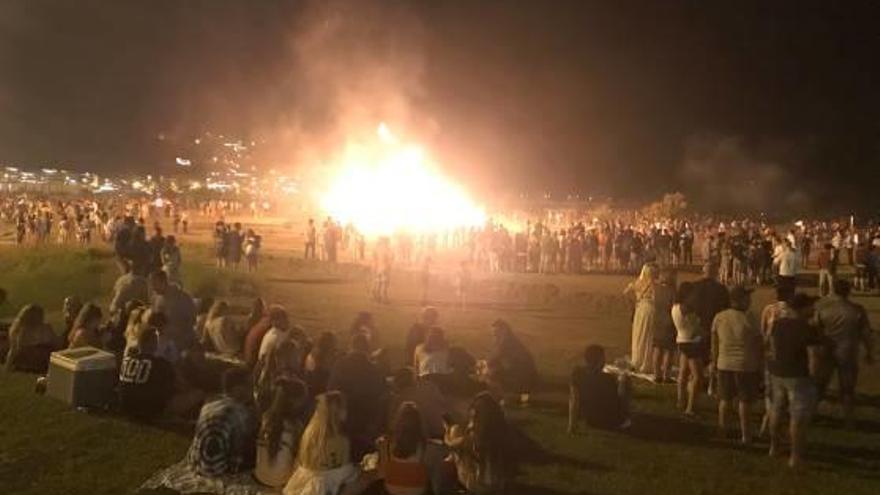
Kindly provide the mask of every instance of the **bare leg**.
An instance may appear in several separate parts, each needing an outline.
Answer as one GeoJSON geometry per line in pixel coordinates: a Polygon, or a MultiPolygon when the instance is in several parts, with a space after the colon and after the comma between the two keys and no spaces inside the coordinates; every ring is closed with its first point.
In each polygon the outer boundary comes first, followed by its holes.
{"type": "Polygon", "coordinates": [[[779,452],[779,429],[780,417],[779,413],[772,409],[767,414],[769,417],[769,429],[770,439],[769,456],[777,456],[779,452]]]}
{"type": "Polygon", "coordinates": [[[700,361],[696,359],[688,359],[688,363],[691,375],[688,388],[688,401],[685,413],[690,415],[695,414],[695,407],[699,392],[702,388],[703,372],[700,361]]]}
{"type": "Polygon", "coordinates": [[[655,384],[662,382],[663,377],[661,364],[662,362],[662,350],[658,347],[654,346],[652,350],[653,371],[655,384]]]}
{"type": "Polygon", "coordinates": [[[739,414],[741,437],[741,442],[744,444],[750,444],[752,441],[752,435],[749,421],[750,403],[741,399],[739,402],[739,414]]]}
{"type": "Polygon", "coordinates": [[[789,467],[794,468],[799,466],[802,462],[803,453],[805,445],[805,440],[806,424],[808,420],[801,418],[792,417],[790,423],[791,448],[791,452],[789,460],[789,467]]]}
{"type": "Polygon", "coordinates": [[[679,410],[684,410],[686,407],[686,398],[688,382],[688,372],[689,370],[687,357],[683,354],[681,354],[679,360],[679,368],[677,384],[677,405],[679,410]]]}
{"type": "Polygon", "coordinates": [[[718,407],[718,421],[719,431],[718,433],[721,438],[726,438],[727,428],[727,413],[730,405],[729,401],[723,400],[719,400],[718,407]]]}

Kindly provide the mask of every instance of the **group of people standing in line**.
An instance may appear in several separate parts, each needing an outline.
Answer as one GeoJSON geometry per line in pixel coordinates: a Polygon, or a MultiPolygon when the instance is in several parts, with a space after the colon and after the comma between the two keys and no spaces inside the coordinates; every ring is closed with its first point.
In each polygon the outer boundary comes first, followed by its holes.
{"type": "Polygon", "coordinates": [[[213,234],[214,254],[217,268],[229,268],[233,270],[239,270],[242,259],[246,261],[247,272],[253,272],[258,269],[262,244],[262,236],[256,234],[252,227],[243,232],[242,224],[238,222],[229,224],[221,220],[215,223],[213,234]]]}
{"type": "Polygon", "coordinates": [[[686,417],[696,417],[698,398],[706,389],[718,399],[718,423],[723,435],[727,434],[730,408],[737,403],[742,443],[751,443],[754,437],[750,422],[751,405],[764,393],[765,414],[760,433],[769,433],[771,455],[779,454],[783,417],[788,413],[791,444],[789,465],[796,466],[802,462],[807,427],[833,376],[837,373],[839,398],[847,425],[854,426],[855,395],[862,348],[866,364],[873,361],[872,332],[865,308],[849,299],[853,283],[843,278],[834,279],[830,293],[820,299],[796,290],[796,282],[780,275],[776,290],[776,301],[766,306],[757,318],[751,311],[751,290],[739,284],[729,288],[718,281],[717,267],[710,263],[705,265],[702,279],[676,283],[674,272],[649,263],[644,266],[638,279],[627,286],[625,293],[632,294],[636,302],[632,328],[632,346],[630,364],[633,371],[648,375],[656,383],[677,382],[677,405],[686,417]],[[671,375],[674,354],[679,355],[677,378],[671,375]]]}

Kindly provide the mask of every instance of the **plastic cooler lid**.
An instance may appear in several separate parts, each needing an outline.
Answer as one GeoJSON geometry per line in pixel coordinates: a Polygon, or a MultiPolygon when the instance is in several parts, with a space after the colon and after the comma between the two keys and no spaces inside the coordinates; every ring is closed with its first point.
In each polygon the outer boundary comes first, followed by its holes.
{"type": "Polygon", "coordinates": [[[113,354],[94,347],[83,347],[81,348],[69,349],[52,353],[50,360],[52,364],[57,365],[70,370],[79,371],[97,370],[116,369],[116,359],[113,354]]]}

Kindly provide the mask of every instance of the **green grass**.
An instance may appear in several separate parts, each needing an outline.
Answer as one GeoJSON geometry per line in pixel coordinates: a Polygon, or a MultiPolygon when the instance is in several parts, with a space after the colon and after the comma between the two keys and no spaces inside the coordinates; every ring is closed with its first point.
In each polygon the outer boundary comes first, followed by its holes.
{"type": "MultiPolygon", "coordinates": [[[[451,279],[440,275],[434,278],[431,295],[442,314],[442,324],[452,341],[466,346],[479,357],[487,353],[490,343],[489,325],[498,316],[507,319],[535,354],[546,384],[528,409],[511,408],[509,414],[519,433],[513,439],[523,459],[515,493],[638,495],[658,493],[697,494],[874,494],[880,487],[880,378],[877,366],[863,372],[864,405],[859,409],[860,431],[847,433],[835,420],[824,420],[811,430],[807,469],[792,474],[781,459],[768,458],[763,444],[749,450],[714,438],[712,400],[702,403],[703,422],[683,422],[674,412],[672,388],[640,384],[636,387],[634,428],[626,434],[591,431],[571,439],[565,433],[564,379],[588,341],[607,345],[611,357],[624,354],[629,344],[629,306],[619,294],[627,280],[616,276],[555,277],[509,276],[477,280],[473,306],[467,312],[453,308],[451,279]]],[[[158,468],[180,460],[190,439],[183,435],[130,423],[120,418],[79,413],[32,392],[33,376],[0,375],[0,494],[111,494],[131,492],[158,468]]],[[[414,276],[396,272],[392,284],[393,305],[376,305],[368,301],[364,268],[349,266],[330,266],[293,260],[281,241],[270,249],[258,276],[222,273],[211,267],[208,250],[198,245],[185,245],[185,285],[195,294],[227,297],[243,311],[254,294],[285,304],[294,319],[312,333],[334,330],[342,337],[355,312],[364,309],[374,312],[386,348],[399,361],[405,330],[418,314],[420,303],[414,276]]],[[[85,299],[105,300],[116,273],[109,256],[101,251],[74,252],[51,249],[27,252],[0,250],[1,284],[10,291],[11,301],[2,311],[10,315],[15,305],[34,300],[58,309],[65,294],[76,293],[85,299]]],[[[880,298],[863,298],[876,327],[880,327],[880,298]]],[[[769,290],[756,293],[755,308],[770,299],[769,290]]]]}

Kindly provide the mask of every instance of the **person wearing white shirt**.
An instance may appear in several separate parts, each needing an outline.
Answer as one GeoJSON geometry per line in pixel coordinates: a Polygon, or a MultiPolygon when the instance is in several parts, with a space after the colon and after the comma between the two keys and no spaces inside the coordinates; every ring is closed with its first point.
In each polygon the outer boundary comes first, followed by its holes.
{"type": "Polygon", "coordinates": [[[793,248],[791,243],[786,240],[783,244],[783,248],[781,252],[774,257],[774,262],[778,267],[778,278],[777,282],[779,286],[785,286],[796,287],[796,279],[800,265],[798,252],[793,248]]]}

